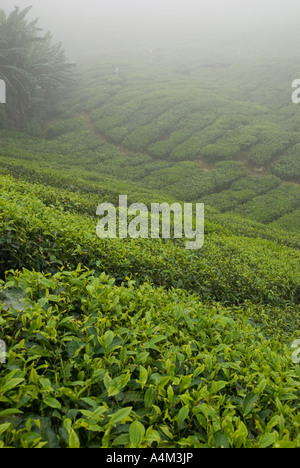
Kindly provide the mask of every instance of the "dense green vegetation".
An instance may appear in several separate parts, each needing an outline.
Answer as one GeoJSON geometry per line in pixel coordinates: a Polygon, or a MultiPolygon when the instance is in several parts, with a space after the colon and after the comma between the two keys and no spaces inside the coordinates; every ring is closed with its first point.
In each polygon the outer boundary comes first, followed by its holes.
{"type": "Polygon", "coordinates": [[[138,287],[132,281],[125,286],[114,286],[114,280],[104,275],[97,278],[93,272],[77,270],[72,273],[59,273],[52,277],[29,271],[8,277],[6,285],[2,285],[4,304],[1,316],[3,332],[11,336],[8,369],[1,382],[1,400],[3,407],[0,416],[4,422],[0,425],[2,445],[28,447],[151,447],[296,447],[300,416],[296,412],[299,395],[299,367],[291,369],[288,348],[275,339],[267,340],[234,310],[229,311],[220,306],[204,306],[198,299],[181,291],[157,289],[146,283],[138,287]]]}
{"type": "MultiPolygon", "coordinates": [[[[95,234],[96,220],[92,212],[93,200],[80,193],[22,181],[19,173],[17,178],[1,176],[1,270],[27,268],[21,273],[10,271],[2,283],[1,337],[8,345],[7,363],[2,368],[1,396],[2,446],[95,447],[140,447],[147,446],[172,447],[270,447],[296,447],[298,430],[299,367],[291,361],[290,343],[299,336],[299,249],[280,245],[280,238],[273,232],[273,240],[256,240],[239,220],[240,232],[212,221],[206,221],[206,248],[193,255],[179,243],[155,241],[100,241],[95,234]],[[99,275],[103,270],[111,276],[99,275]]],[[[256,225],[253,232],[268,236],[263,227],[256,225]]]]}
{"type": "MultiPolygon", "coordinates": [[[[195,254],[172,242],[164,243],[154,241],[134,240],[98,240],[94,229],[98,219],[67,212],[74,209],[67,197],[59,202],[59,194],[56,190],[53,206],[53,194],[34,185],[15,183],[9,178],[4,178],[1,183],[2,187],[1,204],[3,237],[1,266],[0,273],[7,269],[24,267],[41,271],[55,271],[58,265],[63,265],[69,269],[74,269],[79,262],[92,269],[93,265],[97,264],[120,281],[124,281],[127,276],[137,276],[139,282],[150,279],[152,283],[169,287],[182,287],[186,290],[197,292],[205,298],[240,304],[246,301],[280,304],[289,301],[298,305],[300,292],[297,266],[299,262],[299,252],[288,247],[280,247],[274,242],[267,240],[257,243],[252,239],[225,232],[219,226],[207,225],[206,233],[209,240],[204,248],[195,254]],[[248,260],[247,251],[251,248],[251,255],[248,260]],[[278,267],[278,259],[280,255],[281,270],[278,267]],[[68,211],[63,210],[64,202],[68,211]],[[139,251],[144,252],[139,258],[139,251]]],[[[79,204],[79,200],[70,198],[74,202],[79,204]]]]}
{"type": "Polygon", "coordinates": [[[16,7],[12,13],[6,15],[4,10],[0,9],[0,79],[5,81],[7,89],[6,123],[3,113],[0,117],[5,121],[0,123],[0,128],[7,125],[22,130],[31,117],[34,121],[36,126],[40,125],[38,121],[49,115],[49,110],[54,111],[56,100],[62,96],[61,91],[70,80],[73,66],[67,63],[64,52],[60,44],[53,45],[51,33],[41,36],[37,21],[30,21],[26,18],[31,6],[22,10],[16,7]]]}
{"type": "MultiPolygon", "coordinates": [[[[201,201],[222,212],[237,213],[259,222],[274,223],[291,232],[297,232],[300,227],[293,213],[299,207],[299,172],[297,164],[299,158],[298,113],[286,86],[294,67],[291,59],[281,59],[285,72],[279,71],[277,65],[270,61],[268,70],[264,59],[253,58],[234,60],[223,78],[223,88],[217,87],[213,79],[214,68],[203,63],[198,64],[188,77],[176,72],[171,57],[162,65],[162,59],[142,56],[129,58],[127,62],[117,55],[110,61],[78,67],[78,80],[72,96],[57,105],[61,113],[46,125],[39,139],[2,132],[0,154],[2,159],[20,157],[41,166],[41,159],[36,153],[43,154],[43,163],[46,167],[74,171],[76,167],[83,177],[83,171],[94,172],[87,177],[116,179],[117,183],[131,181],[143,191],[151,189],[183,201],[201,201]],[[248,89],[254,64],[263,81],[254,92],[248,89]],[[292,216],[293,222],[282,224],[287,214],[292,216]],[[119,63],[120,73],[116,76],[114,63],[119,63]]],[[[34,118],[28,125],[33,135],[37,135],[40,127],[35,127],[34,118]]]]}
{"type": "MultiPolygon", "coordinates": [[[[197,63],[195,50],[187,52],[184,74],[173,55],[121,54],[78,66],[79,73],[67,96],[56,104],[55,116],[52,111],[37,123],[34,105],[26,117],[26,132],[17,132],[0,111],[0,338],[7,346],[6,363],[0,363],[0,447],[47,448],[231,447],[236,448],[300,448],[300,366],[292,360],[292,342],[300,337],[299,145],[299,115],[283,85],[294,68],[289,57],[266,65],[266,58],[227,58],[226,67],[205,56],[197,63]],[[205,243],[201,251],[187,251],[184,240],[118,239],[98,239],[96,209],[102,201],[118,204],[119,194],[127,194],[129,203],[178,202],[205,202],[205,243]],[[212,79],[217,68],[222,75],[222,86],[212,79]]],[[[0,25],[23,19],[18,10],[0,25]]],[[[34,22],[28,31],[36,31],[34,22]]],[[[32,51],[31,59],[39,57],[32,51]]]]}

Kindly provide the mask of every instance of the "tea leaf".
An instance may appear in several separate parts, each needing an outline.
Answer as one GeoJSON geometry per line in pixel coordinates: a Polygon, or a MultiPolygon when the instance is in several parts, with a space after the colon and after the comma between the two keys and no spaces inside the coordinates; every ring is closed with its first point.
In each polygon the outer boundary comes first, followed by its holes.
{"type": "Polygon", "coordinates": [[[128,408],[123,408],[118,411],[112,415],[110,417],[110,423],[111,425],[115,425],[120,422],[127,420],[132,410],[132,407],[126,407],[128,408]]]}
{"type": "Polygon", "coordinates": [[[244,409],[244,413],[246,417],[250,412],[252,412],[258,400],[258,395],[252,392],[246,396],[246,397],[243,403],[244,409]]]}
{"type": "Polygon", "coordinates": [[[68,441],[69,445],[69,448],[73,449],[77,449],[80,448],[80,441],[78,436],[74,429],[71,429],[69,435],[68,441]]]}
{"type": "Polygon", "coordinates": [[[182,407],[179,412],[177,416],[177,421],[179,427],[188,417],[189,413],[189,408],[186,404],[186,406],[182,407]]]}
{"type": "Polygon", "coordinates": [[[137,448],[142,441],[146,432],[144,427],[143,424],[138,421],[134,421],[130,426],[129,431],[129,435],[130,443],[131,443],[133,447],[137,448]]]}
{"type": "Polygon", "coordinates": [[[53,397],[49,396],[48,396],[43,399],[44,403],[48,406],[55,409],[61,409],[61,404],[58,400],[53,397]]]}

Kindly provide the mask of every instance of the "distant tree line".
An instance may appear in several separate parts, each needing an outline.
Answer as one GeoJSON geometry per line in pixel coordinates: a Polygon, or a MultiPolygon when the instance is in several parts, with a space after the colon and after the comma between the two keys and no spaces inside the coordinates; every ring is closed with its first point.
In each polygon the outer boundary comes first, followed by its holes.
{"type": "Polygon", "coordinates": [[[29,22],[26,18],[31,6],[21,10],[16,6],[14,11],[8,15],[0,8],[0,79],[6,81],[7,101],[4,114],[3,105],[0,114],[0,128],[6,125],[17,130],[23,130],[25,126],[32,117],[48,113],[58,101],[61,93],[72,80],[73,64],[67,62],[64,51],[61,44],[52,44],[52,36],[50,32],[43,34],[41,29],[37,25],[38,19],[29,22]]]}

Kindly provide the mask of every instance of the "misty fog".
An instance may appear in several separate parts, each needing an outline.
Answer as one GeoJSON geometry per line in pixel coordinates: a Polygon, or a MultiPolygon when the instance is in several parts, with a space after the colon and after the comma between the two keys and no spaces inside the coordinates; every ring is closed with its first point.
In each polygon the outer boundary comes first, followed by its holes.
{"type": "Polygon", "coordinates": [[[300,41],[300,35],[297,22],[300,12],[300,3],[296,0],[145,0],[57,0],[1,0],[1,6],[8,14],[16,4],[21,8],[32,5],[31,17],[39,19],[39,24],[43,29],[52,31],[55,41],[61,41],[69,57],[76,60],[91,55],[107,53],[113,50],[151,50],[161,48],[177,48],[179,55],[182,48],[183,55],[185,47],[193,47],[217,53],[222,49],[223,53],[229,52],[240,53],[244,47],[248,53],[268,54],[273,56],[293,53],[300,41]]]}

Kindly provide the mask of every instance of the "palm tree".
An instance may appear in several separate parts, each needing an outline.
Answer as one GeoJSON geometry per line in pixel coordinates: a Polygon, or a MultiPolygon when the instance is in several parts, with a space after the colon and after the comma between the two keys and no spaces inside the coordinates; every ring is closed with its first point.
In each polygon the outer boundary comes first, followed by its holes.
{"type": "Polygon", "coordinates": [[[7,16],[4,11],[0,9],[0,79],[5,81],[7,89],[7,104],[6,109],[8,119],[16,130],[20,130],[37,109],[48,105],[49,100],[54,100],[59,90],[72,80],[71,73],[73,65],[67,63],[61,44],[52,45],[52,37],[50,33],[41,36],[36,20],[29,22],[25,18],[32,7],[28,7],[21,11],[17,8],[7,16]]]}

